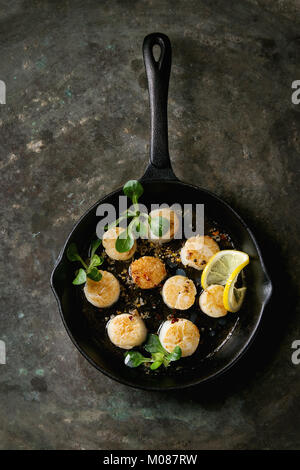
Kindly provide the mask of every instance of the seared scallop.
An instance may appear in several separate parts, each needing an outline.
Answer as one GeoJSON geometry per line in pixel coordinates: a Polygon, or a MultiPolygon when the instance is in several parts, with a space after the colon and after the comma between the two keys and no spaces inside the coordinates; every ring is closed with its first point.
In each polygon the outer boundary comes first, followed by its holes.
{"type": "Polygon", "coordinates": [[[125,229],[121,227],[113,227],[104,233],[102,241],[103,246],[108,256],[113,259],[123,261],[127,260],[131,258],[135,252],[137,245],[135,240],[133,246],[128,252],[121,253],[116,250],[115,244],[118,237],[121,233],[125,231],[125,229]]]}
{"type": "Polygon", "coordinates": [[[175,347],[178,346],[181,348],[182,353],[182,357],[186,357],[192,355],[196,350],[198,346],[200,338],[200,334],[198,329],[196,325],[189,320],[180,318],[182,319],[176,319],[165,321],[162,325],[159,331],[159,338],[162,345],[168,352],[172,352],[175,347]]]}
{"type": "Polygon", "coordinates": [[[169,278],[164,284],[162,291],[162,296],[165,303],[168,307],[177,309],[181,310],[185,310],[189,308],[194,304],[196,293],[196,288],[193,281],[184,276],[180,275],[176,275],[169,278]]]}
{"type": "Polygon", "coordinates": [[[129,274],[131,275],[132,279],[140,288],[145,289],[150,289],[158,286],[166,276],[166,271],[164,263],[158,258],[150,256],[145,256],[138,259],[131,263],[129,270],[129,274]]]}
{"type": "Polygon", "coordinates": [[[140,345],[146,340],[147,334],[147,329],[144,322],[141,317],[137,314],[132,314],[124,313],[116,316],[109,321],[107,325],[107,331],[110,341],[115,345],[120,348],[128,350],[140,345]]]}
{"type": "Polygon", "coordinates": [[[84,290],[85,295],[88,301],[95,306],[100,308],[104,308],[109,307],[118,301],[120,293],[120,286],[119,282],[115,276],[107,271],[103,271],[99,270],[102,275],[101,281],[95,281],[89,278],[87,278],[84,290]]]}
{"type": "Polygon", "coordinates": [[[227,314],[227,310],[225,308],[223,303],[223,299],[224,287],[220,285],[209,285],[201,294],[199,300],[199,304],[202,311],[206,314],[211,317],[215,317],[215,318],[224,316],[227,314]]]}
{"type": "Polygon", "coordinates": [[[184,265],[190,266],[198,270],[203,270],[210,258],[216,253],[220,250],[218,245],[211,237],[207,236],[201,236],[197,235],[197,236],[189,238],[185,243],[181,251],[181,260],[184,265]]]}
{"type": "Polygon", "coordinates": [[[165,243],[173,239],[175,235],[178,231],[180,226],[179,219],[176,213],[172,210],[168,208],[160,208],[162,209],[157,209],[150,212],[149,216],[152,218],[157,217],[161,217],[167,220],[169,224],[168,230],[160,237],[156,235],[150,230],[149,237],[152,241],[155,241],[161,243],[165,243]]]}

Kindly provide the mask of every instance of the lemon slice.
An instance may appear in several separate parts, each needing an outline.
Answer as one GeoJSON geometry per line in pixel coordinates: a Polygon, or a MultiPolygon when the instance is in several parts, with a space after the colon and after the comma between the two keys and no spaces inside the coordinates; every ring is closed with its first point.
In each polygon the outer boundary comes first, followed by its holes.
{"type": "Polygon", "coordinates": [[[225,307],[227,311],[232,312],[236,312],[240,309],[244,299],[246,292],[246,287],[236,288],[235,284],[239,275],[241,271],[240,266],[233,271],[227,282],[224,289],[223,298],[224,307],[225,307]]]}
{"type": "Polygon", "coordinates": [[[201,278],[201,285],[205,290],[209,285],[216,284],[225,286],[228,280],[231,278],[231,283],[233,279],[231,274],[235,273],[236,278],[239,273],[249,262],[249,258],[248,254],[240,251],[234,250],[221,250],[211,257],[203,271],[201,278]]]}

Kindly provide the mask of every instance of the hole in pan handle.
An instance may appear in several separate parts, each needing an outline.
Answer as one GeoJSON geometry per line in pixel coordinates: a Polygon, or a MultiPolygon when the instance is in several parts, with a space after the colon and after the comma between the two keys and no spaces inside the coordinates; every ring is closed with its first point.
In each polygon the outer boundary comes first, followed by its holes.
{"type": "Polygon", "coordinates": [[[143,44],[143,54],[148,84],[150,104],[151,126],[150,155],[150,162],[143,179],[147,178],[160,178],[177,179],[174,174],[171,165],[168,147],[168,129],[167,108],[169,81],[170,76],[172,52],[170,40],[165,34],[159,33],[153,33],[145,37],[143,44]],[[153,52],[154,46],[160,46],[160,57],[156,61],[153,52]]]}

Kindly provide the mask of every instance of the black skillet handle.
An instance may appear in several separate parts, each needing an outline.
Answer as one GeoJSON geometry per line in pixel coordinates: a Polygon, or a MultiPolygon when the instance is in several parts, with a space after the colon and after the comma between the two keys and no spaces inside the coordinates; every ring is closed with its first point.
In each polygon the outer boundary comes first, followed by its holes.
{"type": "Polygon", "coordinates": [[[143,45],[143,54],[145,67],[147,76],[150,102],[151,124],[150,161],[143,179],[149,178],[170,179],[177,179],[172,170],[169,154],[168,145],[168,129],[167,108],[169,81],[170,76],[172,52],[170,40],[167,36],[161,33],[153,33],[145,37],[143,45]],[[156,44],[160,47],[160,59],[156,61],[153,54],[153,48],[156,44]]]}

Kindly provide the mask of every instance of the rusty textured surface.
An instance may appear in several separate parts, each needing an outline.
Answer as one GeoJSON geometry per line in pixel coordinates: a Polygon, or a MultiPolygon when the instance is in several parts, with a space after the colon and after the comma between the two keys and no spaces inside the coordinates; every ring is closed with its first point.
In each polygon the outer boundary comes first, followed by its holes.
{"type": "Polygon", "coordinates": [[[159,1],[2,1],[0,17],[1,79],[7,84],[7,104],[0,107],[1,202],[1,310],[0,337],[7,345],[7,365],[0,365],[0,448],[37,449],[159,449],[300,448],[299,419],[300,368],[291,363],[291,342],[300,338],[299,309],[296,304],[299,281],[299,144],[300,108],[291,103],[291,82],[300,78],[300,7],[297,1],[248,0],[243,2],[163,0],[159,1]],[[98,198],[132,178],[141,177],[147,161],[149,128],[148,99],[141,50],[143,36],[156,30],[168,33],[173,44],[173,62],[169,99],[169,123],[170,149],[174,170],[179,178],[211,190],[226,200],[243,215],[258,237],[275,284],[275,297],[267,313],[259,336],[245,359],[225,378],[212,385],[179,393],[159,394],[134,390],[113,382],[93,369],[76,351],[63,328],[49,283],[50,272],[64,240],[74,223],[98,198]]]}

